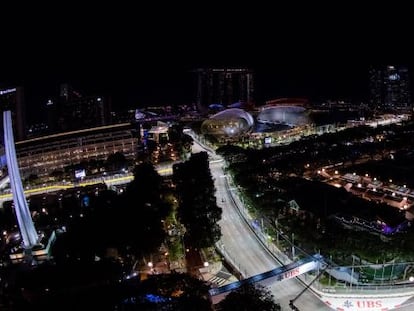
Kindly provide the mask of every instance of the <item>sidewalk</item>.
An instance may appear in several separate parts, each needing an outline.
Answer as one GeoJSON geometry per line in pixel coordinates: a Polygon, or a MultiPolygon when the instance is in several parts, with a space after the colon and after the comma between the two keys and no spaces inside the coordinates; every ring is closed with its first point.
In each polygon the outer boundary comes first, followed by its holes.
{"type": "Polygon", "coordinates": [[[199,269],[200,275],[202,276],[203,280],[209,283],[214,287],[218,287],[222,286],[238,281],[238,279],[227,270],[223,265],[221,261],[216,262],[210,263],[208,267],[204,267],[199,269]]]}

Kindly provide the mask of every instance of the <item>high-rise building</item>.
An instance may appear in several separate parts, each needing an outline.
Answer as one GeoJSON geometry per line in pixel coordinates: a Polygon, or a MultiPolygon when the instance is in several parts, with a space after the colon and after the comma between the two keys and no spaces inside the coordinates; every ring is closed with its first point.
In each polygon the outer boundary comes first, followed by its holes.
{"type": "Polygon", "coordinates": [[[381,111],[407,111],[411,110],[411,105],[410,86],[408,69],[404,67],[390,66],[379,68],[370,68],[370,96],[371,94],[370,103],[372,108],[381,111]]]}
{"type": "Polygon", "coordinates": [[[238,103],[249,105],[253,104],[253,94],[254,90],[253,71],[246,68],[208,68],[206,69],[196,69],[194,73],[197,73],[197,108],[201,111],[206,111],[209,106],[213,104],[217,104],[225,106],[229,106],[238,103]]]}
{"type": "Polygon", "coordinates": [[[108,125],[110,123],[111,113],[110,115],[111,107],[110,98],[103,96],[84,96],[75,90],[68,84],[62,84],[60,88],[60,98],[56,101],[48,100],[46,104],[46,110],[48,126],[51,132],[62,132],[108,125]]]}
{"type": "Polygon", "coordinates": [[[107,125],[110,115],[109,102],[108,98],[99,96],[88,96],[67,102],[62,103],[58,124],[59,126],[59,130],[74,130],[84,128],[89,128],[107,125]]]}
{"type": "Polygon", "coordinates": [[[16,140],[18,141],[22,140],[26,138],[26,116],[25,112],[24,91],[22,87],[2,88],[0,86],[0,105],[1,111],[10,110],[12,114],[13,125],[16,140]]]}

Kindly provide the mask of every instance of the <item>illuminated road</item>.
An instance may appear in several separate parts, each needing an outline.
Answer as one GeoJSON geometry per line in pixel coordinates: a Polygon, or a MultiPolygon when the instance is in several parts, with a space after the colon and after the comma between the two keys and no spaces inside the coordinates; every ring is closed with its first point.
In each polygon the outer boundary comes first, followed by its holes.
{"type": "MultiPolygon", "coordinates": [[[[218,205],[223,209],[222,219],[220,223],[222,234],[220,245],[224,245],[224,252],[226,256],[241,272],[246,277],[261,273],[275,268],[281,266],[276,259],[272,257],[258,240],[255,235],[245,221],[240,215],[232,199],[223,170],[224,161],[218,156],[210,152],[210,167],[212,175],[215,180],[216,193],[218,205]]],[[[276,283],[270,286],[270,288],[277,301],[281,304],[283,310],[289,310],[289,300],[295,298],[300,291],[304,288],[296,279],[292,279],[276,283]]],[[[295,305],[301,310],[332,310],[323,303],[311,292],[307,291],[296,301],[295,305]]],[[[205,150],[196,142],[193,143],[193,152],[199,152],[205,150]]]]}
{"type": "MultiPolygon", "coordinates": [[[[133,179],[133,175],[130,173],[128,174],[117,174],[109,176],[104,176],[77,183],[64,183],[46,184],[37,188],[27,189],[24,192],[26,197],[33,195],[41,194],[51,192],[63,190],[78,187],[88,186],[104,182],[108,187],[122,184],[129,183],[133,179]]],[[[167,176],[172,174],[172,164],[163,164],[156,167],[158,173],[163,176],[167,176]]],[[[11,193],[4,193],[0,195],[0,206],[4,201],[8,201],[12,199],[11,193]]],[[[3,181],[7,180],[7,178],[3,178],[3,181]]]]}

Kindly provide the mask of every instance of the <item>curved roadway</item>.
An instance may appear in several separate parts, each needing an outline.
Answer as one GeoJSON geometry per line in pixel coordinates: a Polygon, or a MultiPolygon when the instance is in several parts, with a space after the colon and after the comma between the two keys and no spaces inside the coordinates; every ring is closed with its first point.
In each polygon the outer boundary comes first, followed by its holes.
{"type": "MultiPolygon", "coordinates": [[[[257,274],[273,269],[281,265],[264,247],[239,213],[232,199],[230,191],[228,187],[223,167],[224,162],[222,158],[218,156],[209,149],[210,159],[210,169],[215,182],[217,201],[223,212],[220,224],[222,232],[222,238],[219,243],[224,250],[226,257],[237,267],[244,277],[248,277],[257,274]]],[[[304,288],[302,284],[296,279],[290,279],[281,282],[277,282],[271,285],[270,288],[277,302],[279,302],[283,310],[290,310],[289,301],[297,296],[304,288]]],[[[295,303],[299,310],[331,310],[310,291],[306,291],[295,303]]],[[[193,153],[207,150],[195,140],[193,146],[193,153]]],[[[307,283],[311,281],[310,277],[307,283]]]]}

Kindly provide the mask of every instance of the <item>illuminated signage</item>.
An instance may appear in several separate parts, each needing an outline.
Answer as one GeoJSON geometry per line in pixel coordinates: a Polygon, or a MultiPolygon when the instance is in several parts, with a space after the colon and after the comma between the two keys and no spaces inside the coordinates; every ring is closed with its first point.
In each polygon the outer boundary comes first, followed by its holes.
{"type": "Polygon", "coordinates": [[[319,263],[315,261],[311,261],[293,269],[287,271],[280,275],[280,279],[279,280],[289,279],[300,275],[309,271],[317,269],[317,267],[319,263]]]}
{"type": "Polygon", "coordinates": [[[82,170],[75,170],[75,177],[78,178],[84,178],[86,176],[85,169],[80,169],[82,170]]]}
{"type": "Polygon", "coordinates": [[[300,270],[299,268],[295,268],[295,269],[288,271],[282,274],[281,279],[287,279],[295,277],[299,275],[300,275],[300,270]]]}
{"type": "Polygon", "coordinates": [[[381,311],[394,309],[400,307],[402,303],[409,299],[412,296],[394,297],[390,296],[390,297],[367,296],[363,297],[332,297],[322,296],[321,298],[327,305],[335,310],[346,311],[381,311]]]}
{"type": "Polygon", "coordinates": [[[12,88],[10,89],[0,90],[0,95],[8,94],[9,93],[16,92],[16,88],[12,88]]]}

